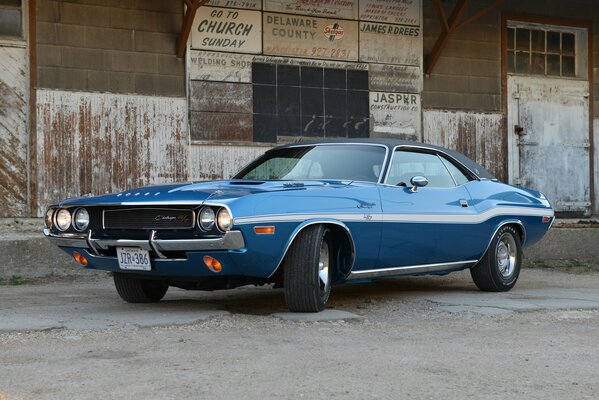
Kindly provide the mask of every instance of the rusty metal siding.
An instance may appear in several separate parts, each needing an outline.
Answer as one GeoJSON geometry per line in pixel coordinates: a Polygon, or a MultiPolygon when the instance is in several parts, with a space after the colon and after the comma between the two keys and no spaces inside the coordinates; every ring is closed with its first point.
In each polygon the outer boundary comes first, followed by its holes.
{"type": "Polygon", "coordinates": [[[0,47],[0,206],[0,217],[7,217],[26,216],[28,212],[27,203],[27,154],[28,132],[27,128],[28,118],[28,93],[27,52],[25,48],[11,47],[0,47]]]}
{"type": "Polygon", "coordinates": [[[189,174],[191,179],[195,181],[202,180],[207,180],[228,179],[250,162],[271,148],[268,146],[244,145],[230,145],[192,144],[190,148],[190,169],[189,174]]]}
{"type": "Polygon", "coordinates": [[[455,112],[434,110],[425,110],[423,114],[423,138],[425,142],[439,145],[453,149],[463,153],[483,166],[502,181],[507,181],[507,155],[504,150],[503,121],[503,115],[496,113],[455,112]]]}
{"type": "Polygon", "coordinates": [[[42,214],[48,205],[62,198],[89,193],[106,193],[144,185],[173,181],[182,181],[187,179],[189,137],[186,98],[155,97],[43,90],[37,90],[38,172],[38,214],[42,214]]]}

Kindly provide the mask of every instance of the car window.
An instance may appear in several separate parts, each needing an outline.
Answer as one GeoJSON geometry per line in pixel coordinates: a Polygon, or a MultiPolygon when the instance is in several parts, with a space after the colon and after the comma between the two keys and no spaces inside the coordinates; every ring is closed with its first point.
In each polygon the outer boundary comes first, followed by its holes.
{"type": "Polygon", "coordinates": [[[394,153],[387,180],[387,184],[392,185],[411,187],[411,179],[416,176],[423,176],[427,178],[429,183],[426,187],[441,188],[448,188],[455,187],[454,181],[444,164],[438,156],[434,154],[398,150],[394,153]]]}
{"type": "Polygon", "coordinates": [[[385,158],[386,152],[385,147],[365,145],[312,145],[276,149],[268,152],[236,175],[234,179],[263,180],[303,180],[307,179],[326,180],[350,180],[370,182],[378,182],[385,158]]]}
{"type": "Polygon", "coordinates": [[[454,163],[444,157],[440,156],[438,157],[440,157],[454,179],[457,185],[461,185],[466,183],[470,181],[470,180],[454,163]]]}

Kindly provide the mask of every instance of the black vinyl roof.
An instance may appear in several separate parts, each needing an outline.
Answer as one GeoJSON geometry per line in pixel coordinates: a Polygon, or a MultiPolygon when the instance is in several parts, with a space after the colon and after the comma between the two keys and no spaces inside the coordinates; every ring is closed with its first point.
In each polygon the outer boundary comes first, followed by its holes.
{"type": "Polygon", "coordinates": [[[479,179],[497,179],[490,173],[477,163],[461,153],[456,151],[439,146],[419,142],[393,139],[376,139],[372,138],[366,139],[347,139],[341,138],[339,139],[329,139],[314,141],[301,141],[280,146],[274,149],[307,145],[332,144],[370,144],[381,145],[387,147],[390,153],[397,147],[414,148],[437,151],[445,154],[459,162],[471,172],[479,179]]]}

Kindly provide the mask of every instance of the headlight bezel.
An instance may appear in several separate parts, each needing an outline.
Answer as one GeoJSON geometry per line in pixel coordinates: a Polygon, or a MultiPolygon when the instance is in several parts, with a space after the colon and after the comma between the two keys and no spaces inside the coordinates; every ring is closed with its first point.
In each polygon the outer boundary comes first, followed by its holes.
{"type": "Polygon", "coordinates": [[[46,212],[44,219],[45,227],[51,229],[54,225],[55,227],[54,220],[54,216],[56,209],[54,208],[49,208],[46,212]]]}
{"type": "Polygon", "coordinates": [[[87,230],[89,227],[91,218],[89,212],[89,211],[82,207],[80,207],[75,210],[72,214],[72,225],[75,230],[79,232],[83,232],[87,230]],[[83,228],[79,227],[77,222],[77,218],[80,212],[85,212],[87,215],[87,222],[83,228]]]}
{"type": "Polygon", "coordinates": [[[233,217],[231,213],[226,207],[222,207],[218,212],[216,216],[216,225],[219,230],[223,232],[227,232],[231,230],[233,226],[233,217]],[[221,221],[221,217],[224,219],[228,218],[228,224],[223,224],[221,221]]]}
{"type": "Polygon", "coordinates": [[[213,229],[216,223],[216,214],[213,208],[208,206],[206,206],[201,209],[200,210],[198,214],[197,225],[202,231],[207,232],[213,229]],[[212,214],[211,222],[205,226],[202,222],[202,218],[204,214],[204,212],[211,212],[212,214]]]}
{"type": "Polygon", "coordinates": [[[59,208],[54,214],[54,224],[55,226],[59,231],[64,232],[68,230],[71,226],[73,216],[69,210],[65,208],[59,208]],[[59,219],[61,215],[62,212],[66,212],[68,216],[68,223],[64,224],[64,228],[59,222],[59,219]]]}

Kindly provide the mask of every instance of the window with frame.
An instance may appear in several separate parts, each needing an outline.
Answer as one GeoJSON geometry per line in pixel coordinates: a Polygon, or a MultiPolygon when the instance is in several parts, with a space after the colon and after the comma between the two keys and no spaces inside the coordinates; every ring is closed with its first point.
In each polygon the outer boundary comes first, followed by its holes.
{"type": "Polygon", "coordinates": [[[22,13],[22,0],[0,0],[0,38],[22,38],[23,34],[22,13]]]}
{"type": "Polygon", "coordinates": [[[582,75],[577,69],[577,59],[582,59],[577,52],[577,42],[579,38],[576,33],[555,29],[544,29],[540,27],[515,27],[508,27],[507,56],[508,72],[512,73],[549,76],[556,77],[568,77],[573,78],[582,75]]]}
{"type": "MultiPolygon", "coordinates": [[[[426,187],[437,188],[451,188],[456,187],[456,182],[452,176],[445,163],[437,154],[401,150],[397,150],[394,155],[389,170],[387,180],[387,184],[397,186],[411,187],[411,178],[418,176],[423,176],[430,182],[426,187]]],[[[468,180],[464,175],[464,179],[468,180]]]]}
{"type": "Polygon", "coordinates": [[[317,138],[332,137],[360,138],[369,136],[369,108],[368,71],[254,63],[252,63],[254,142],[269,142],[286,141],[285,138],[311,137],[317,138]]]}

